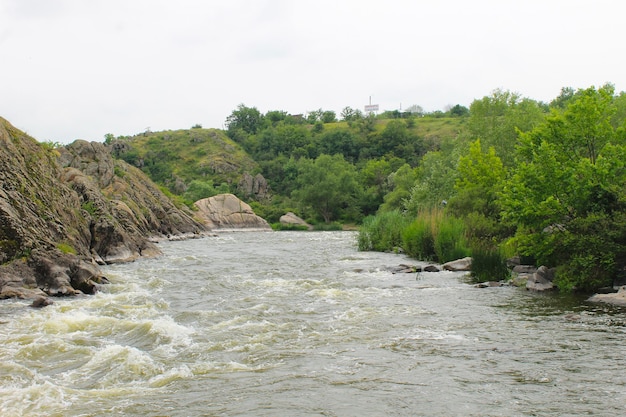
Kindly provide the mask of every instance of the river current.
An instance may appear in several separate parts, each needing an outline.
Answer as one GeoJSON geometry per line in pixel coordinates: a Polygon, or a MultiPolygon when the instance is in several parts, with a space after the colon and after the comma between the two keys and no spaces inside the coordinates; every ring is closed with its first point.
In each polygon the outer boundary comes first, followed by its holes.
{"type": "Polygon", "coordinates": [[[31,309],[25,300],[0,301],[0,416],[542,416],[626,416],[626,309],[587,304],[582,297],[533,294],[517,288],[474,288],[461,273],[393,273],[389,270],[403,263],[420,264],[401,255],[357,251],[355,232],[240,232],[194,240],[160,243],[165,256],[104,268],[111,283],[95,296],[61,299],[44,309],[31,309]]]}

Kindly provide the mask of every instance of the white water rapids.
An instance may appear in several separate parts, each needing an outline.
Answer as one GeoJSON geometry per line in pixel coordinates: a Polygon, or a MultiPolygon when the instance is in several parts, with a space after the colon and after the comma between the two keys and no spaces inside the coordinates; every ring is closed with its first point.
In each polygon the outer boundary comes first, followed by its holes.
{"type": "Polygon", "coordinates": [[[421,264],[400,255],[356,251],[354,232],[246,232],[188,241],[162,243],[163,257],[104,268],[112,283],[95,296],[55,299],[55,305],[33,310],[24,299],[0,301],[0,416],[535,416],[626,415],[626,310],[585,303],[584,298],[534,294],[512,287],[478,289],[468,284],[461,273],[392,274],[389,269],[404,263],[421,264]]]}

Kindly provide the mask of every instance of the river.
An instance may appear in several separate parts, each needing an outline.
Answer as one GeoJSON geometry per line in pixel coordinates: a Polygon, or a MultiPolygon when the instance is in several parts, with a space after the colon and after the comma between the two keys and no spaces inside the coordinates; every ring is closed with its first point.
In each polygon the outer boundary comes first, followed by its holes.
{"type": "Polygon", "coordinates": [[[515,287],[474,289],[459,272],[393,274],[388,270],[403,263],[420,264],[401,255],[357,251],[355,232],[241,232],[194,240],[160,243],[165,256],[103,268],[111,283],[95,296],[55,299],[54,305],[41,309],[29,309],[27,300],[0,301],[0,414],[4,416],[504,416],[626,416],[626,310],[602,305],[590,305],[581,297],[533,294],[515,287]]]}

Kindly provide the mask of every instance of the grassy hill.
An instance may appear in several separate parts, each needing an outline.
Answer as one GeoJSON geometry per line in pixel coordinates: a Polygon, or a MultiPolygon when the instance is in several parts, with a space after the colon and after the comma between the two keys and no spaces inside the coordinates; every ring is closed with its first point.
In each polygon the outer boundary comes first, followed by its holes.
{"type": "Polygon", "coordinates": [[[231,140],[222,130],[194,128],[187,130],[152,132],[146,132],[135,136],[119,138],[111,142],[114,155],[143,170],[156,183],[167,187],[176,194],[182,194],[191,181],[196,180],[211,181],[215,184],[237,184],[243,174],[247,172],[253,174],[259,171],[258,165],[239,145],[231,140]]]}

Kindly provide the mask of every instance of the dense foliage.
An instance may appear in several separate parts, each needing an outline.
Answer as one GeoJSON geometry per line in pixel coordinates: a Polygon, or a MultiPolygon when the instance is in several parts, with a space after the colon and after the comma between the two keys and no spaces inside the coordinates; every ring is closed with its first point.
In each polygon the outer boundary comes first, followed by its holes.
{"type": "MultiPolygon", "coordinates": [[[[443,144],[442,149],[426,153],[418,168],[416,181],[410,196],[393,208],[403,210],[415,221],[404,229],[404,246],[409,253],[424,259],[432,258],[435,246],[425,220],[436,207],[445,207],[446,216],[438,224],[450,223],[448,217],[459,219],[463,226],[463,238],[455,238],[459,244],[464,240],[475,259],[473,272],[478,279],[503,277],[507,272],[503,262],[506,256],[519,254],[556,269],[555,284],[562,290],[592,290],[624,280],[626,261],[626,94],[616,94],[611,84],[597,88],[593,87],[576,91],[566,88],[549,106],[500,91],[472,103],[467,128],[451,143],[443,144]]],[[[367,236],[376,221],[366,220],[361,233],[367,236]]]]}
{"type": "MultiPolygon", "coordinates": [[[[442,141],[453,141],[463,127],[469,110],[459,105],[447,112],[435,116],[413,113],[388,112],[380,116],[366,115],[349,107],[343,108],[338,121],[335,113],[321,109],[312,111],[306,116],[289,114],[283,111],[270,111],[263,115],[256,108],[241,104],[227,119],[227,135],[244,148],[259,165],[261,172],[271,186],[274,197],[313,223],[324,222],[360,223],[364,217],[375,214],[383,203],[390,211],[399,207],[403,199],[408,197],[415,181],[415,170],[426,153],[440,148],[442,141]]],[[[275,206],[275,201],[258,203],[275,206]]]]}

